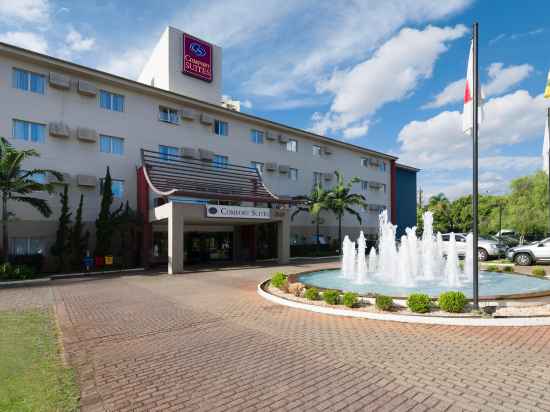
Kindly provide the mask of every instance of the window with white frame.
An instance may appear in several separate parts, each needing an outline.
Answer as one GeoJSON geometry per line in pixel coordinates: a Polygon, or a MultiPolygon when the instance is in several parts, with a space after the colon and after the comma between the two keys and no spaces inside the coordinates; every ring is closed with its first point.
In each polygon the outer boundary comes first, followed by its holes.
{"type": "Polygon", "coordinates": [[[361,160],[361,166],[366,167],[368,167],[368,158],[362,157],[361,160]]]}
{"type": "MultiPolygon", "coordinates": [[[[121,199],[123,199],[124,195],[124,180],[118,179],[112,179],[111,182],[111,187],[112,193],[114,198],[121,199]]],[[[104,178],[100,178],[100,191],[103,192],[104,184],[104,178]]]]}
{"type": "Polygon", "coordinates": [[[320,157],[321,155],[321,146],[317,145],[313,145],[312,148],[312,152],[313,156],[320,157]]]}
{"type": "Polygon", "coordinates": [[[45,88],[45,76],[41,74],[34,73],[26,70],[14,68],[13,71],[13,87],[18,89],[40,94],[44,94],[45,88]]]}
{"type": "Polygon", "coordinates": [[[264,163],[261,162],[251,161],[251,168],[258,170],[258,172],[263,173],[264,169],[264,163]]]}
{"type": "Polygon", "coordinates": [[[213,163],[215,167],[222,168],[227,168],[228,164],[228,157],[223,155],[214,155],[213,159],[213,163]]]}
{"type": "Polygon", "coordinates": [[[290,152],[297,152],[297,144],[298,144],[297,140],[293,139],[289,139],[287,143],[286,144],[286,150],[290,152]]]}
{"type": "Polygon", "coordinates": [[[252,131],[251,129],[251,133],[250,137],[252,142],[256,144],[263,144],[264,140],[264,132],[262,131],[257,130],[253,129],[252,131]]]}
{"type": "Polygon", "coordinates": [[[100,100],[100,107],[111,111],[124,112],[124,96],[103,90],[100,90],[99,96],[100,100]]]}
{"type": "Polygon", "coordinates": [[[12,127],[12,138],[19,140],[23,140],[38,143],[45,143],[45,129],[46,131],[45,125],[37,123],[14,119],[12,127]]]}
{"type": "Polygon", "coordinates": [[[160,121],[169,123],[174,124],[178,124],[179,122],[179,117],[178,110],[162,106],[159,106],[159,119],[160,121]]]}
{"type": "Polygon", "coordinates": [[[362,191],[367,192],[368,190],[368,181],[364,180],[362,180],[361,183],[361,187],[362,191]]]}
{"type": "Polygon", "coordinates": [[[176,147],[161,145],[159,145],[159,150],[162,159],[167,160],[173,159],[179,157],[180,153],[178,148],[176,147]]]}
{"type": "Polygon", "coordinates": [[[293,181],[297,181],[298,179],[298,169],[294,168],[289,168],[289,172],[288,175],[289,179],[293,181]]]}
{"type": "Polygon", "coordinates": [[[40,238],[30,237],[15,237],[9,239],[9,246],[10,254],[15,255],[25,255],[44,254],[44,239],[40,238]]]}
{"type": "Polygon", "coordinates": [[[105,135],[100,135],[100,152],[106,153],[123,156],[124,152],[124,139],[117,137],[105,135]]]}
{"type": "Polygon", "coordinates": [[[313,172],[313,182],[314,186],[318,185],[322,186],[323,180],[323,173],[321,172],[313,172]]]}
{"type": "Polygon", "coordinates": [[[215,119],[214,122],[214,132],[216,135],[223,136],[228,136],[228,124],[227,122],[215,119]]]}

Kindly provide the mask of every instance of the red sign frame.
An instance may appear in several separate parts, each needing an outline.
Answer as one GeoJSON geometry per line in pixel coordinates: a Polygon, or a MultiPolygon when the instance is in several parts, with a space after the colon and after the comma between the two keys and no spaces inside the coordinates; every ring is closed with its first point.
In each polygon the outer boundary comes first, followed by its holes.
{"type": "Polygon", "coordinates": [[[213,79],[213,67],[212,62],[213,46],[209,43],[185,33],[183,35],[183,61],[182,72],[187,75],[210,83],[213,79]]]}

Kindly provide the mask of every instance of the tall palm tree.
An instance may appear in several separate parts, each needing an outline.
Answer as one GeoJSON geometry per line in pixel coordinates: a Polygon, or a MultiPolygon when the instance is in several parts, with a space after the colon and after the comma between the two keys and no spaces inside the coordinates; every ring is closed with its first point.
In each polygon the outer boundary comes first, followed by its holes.
{"type": "Polygon", "coordinates": [[[346,184],[343,174],[338,171],[335,171],[336,179],[336,185],[327,193],[327,201],[328,209],[332,211],[338,218],[338,231],[339,247],[341,251],[342,235],[341,231],[342,227],[342,218],[346,212],[356,217],[360,225],[362,222],[361,214],[352,207],[358,206],[364,209],[367,206],[366,199],[362,194],[352,193],[351,192],[353,185],[361,181],[358,177],[352,177],[346,184]]]}
{"type": "Polygon", "coordinates": [[[36,209],[39,213],[46,217],[50,216],[52,212],[46,200],[40,198],[29,196],[33,192],[45,191],[49,193],[53,192],[53,186],[48,183],[41,183],[36,180],[36,176],[41,176],[47,173],[54,175],[58,180],[62,181],[63,177],[61,173],[47,169],[33,169],[27,170],[22,167],[23,161],[29,158],[38,157],[39,153],[33,149],[16,150],[3,136],[0,140],[0,188],[2,199],[2,238],[3,242],[2,253],[3,262],[7,262],[9,253],[8,220],[15,213],[8,211],[8,201],[12,201],[25,203],[36,209]]]}
{"type": "Polygon", "coordinates": [[[298,206],[291,216],[291,221],[298,213],[306,212],[314,218],[316,226],[316,240],[317,248],[319,248],[320,242],[320,214],[323,210],[327,210],[327,202],[326,204],[327,193],[320,184],[316,184],[309,195],[293,198],[298,202],[298,206]]]}

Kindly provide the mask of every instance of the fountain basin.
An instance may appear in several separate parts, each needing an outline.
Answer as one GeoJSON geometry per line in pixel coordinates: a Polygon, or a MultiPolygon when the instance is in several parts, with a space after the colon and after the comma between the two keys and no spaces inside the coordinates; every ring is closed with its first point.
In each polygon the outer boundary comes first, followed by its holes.
{"type": "MultiPolygon", "coordinates": [[[[462,291],[468,299],[472,299],[472,284],[465,284],[460,287],[449,287],[436,282],[418,281],[416,286],[410,287],[397,286],[381,281],[375,277],[369,277],[369,283],[361,284],[349,279],[344,278],[340,269],[329,269],[320,271],[308,272],[292,275],[290,281],[303,283],[307,286],[322,289],[336,289],[342,291],[349,291],[358,293],[363,296],[379,294],[387,295],[396,298],[405,298],[412,293],[424,293],[436,299],[442,292],[452,291],[462,291]]],[[[518,299],[545,296],[550,296],[550,280],[526,275],[480,271],[479,276],[480,300],[518,299]]]]}

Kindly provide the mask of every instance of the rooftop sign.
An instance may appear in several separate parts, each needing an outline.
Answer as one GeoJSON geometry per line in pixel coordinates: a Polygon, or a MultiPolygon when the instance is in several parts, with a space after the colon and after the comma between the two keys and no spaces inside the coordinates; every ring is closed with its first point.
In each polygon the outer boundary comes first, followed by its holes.
{"type": "Polygon", "coordinates": [[[212,72],[212,46],[211,44],[184,33],[183,36],[183,73],[190,76],[200,79],[204,81],[211,82],[213,78],[212,72]]]}

